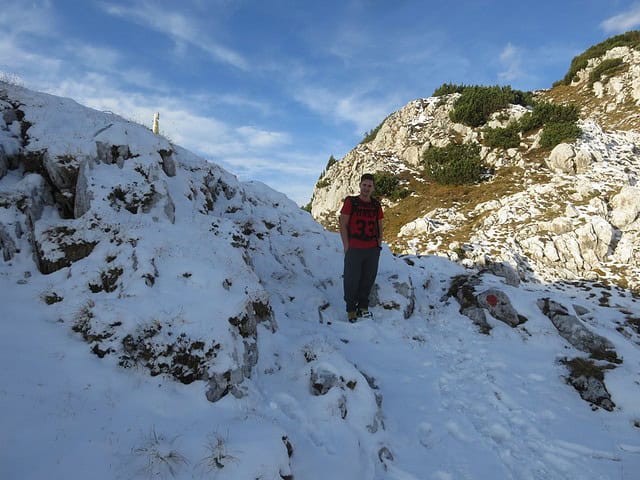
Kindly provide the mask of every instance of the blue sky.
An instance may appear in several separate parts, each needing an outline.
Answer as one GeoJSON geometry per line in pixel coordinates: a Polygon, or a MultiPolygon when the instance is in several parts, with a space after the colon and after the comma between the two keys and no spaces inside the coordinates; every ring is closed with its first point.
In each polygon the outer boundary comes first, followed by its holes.
{"type": "Polygon", "coordinates": [[[573,57],[610,36],[640,27],[640,2],[620,0],[562,0],[530,2],[496,1],[325,0],[321,1],[147,0],[0,0],[0,73],[28,87],[74,99],[93,108],[111,111],[150,126],[154,111],[160,111],[160,130],[167,138],[223,166],[243,180],[259,180],[288,195],[299,204],[308,203],[314,185],[331,154],[340,159],[389,114],[415,98],[428,97],[443,82],[511,86],[524,90],[548,88],[565,74],[573,57]]]}

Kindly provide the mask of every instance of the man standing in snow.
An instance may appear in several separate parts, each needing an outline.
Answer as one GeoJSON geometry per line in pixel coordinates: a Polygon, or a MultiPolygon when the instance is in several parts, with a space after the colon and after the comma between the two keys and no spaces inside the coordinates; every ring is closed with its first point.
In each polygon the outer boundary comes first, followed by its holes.
{"type": "Polygon", "coordinates": [[[377,274],[382,241],[382,225],[383,213],[380,203],[371,196],[374,190],[374,178],[372,174],[364,174],[361,178],[359,187],[361,192],[358,196],[350,196],[346,198],[340,212],[340,232],[345,252],[343,283],[348,321],[353,323],[359,318],[371,318],[372,316],[368,309],[369,305],[369,295],[377,274]]]}

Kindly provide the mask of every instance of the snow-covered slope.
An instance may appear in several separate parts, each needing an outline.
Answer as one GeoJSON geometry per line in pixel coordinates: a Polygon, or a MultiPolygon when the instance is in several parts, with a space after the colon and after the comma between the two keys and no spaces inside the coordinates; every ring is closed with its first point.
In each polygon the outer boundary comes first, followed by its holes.
{"type": "Polygon", "coordinates": [[[232,174],[117,116],[87,109],[71,101],[0,83],[0,249],[0,363],[0,479],[78,478],[373,479],[567,479],[634,478],[640,467],[640,343],[638,302],[626,292],[590,284],[587,289],[563,284],[516,284],[507,271],[477,272],[436,257],[394,256],[385,247],[372,303],[375,319],[353,324],[344,321],[341,278],[342,256],[339,236],[326,231],[289,199],[262,184],[238,182],[232,174]]]}

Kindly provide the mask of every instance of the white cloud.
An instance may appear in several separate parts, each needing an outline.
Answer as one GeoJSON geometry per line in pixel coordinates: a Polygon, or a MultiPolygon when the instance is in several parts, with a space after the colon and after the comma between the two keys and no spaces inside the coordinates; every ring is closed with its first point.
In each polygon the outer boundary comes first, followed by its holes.
{"type": "Polygon", "coordinates": [[[267,131],[250,126],[242,126],[237,129],[237,131],[240,135],[251,147],[258,148],[272,148],[288,144],[292,141],[289,134],[281,132],[267,131]]]}
{"type": "Polygon", "coordinates": [[[34,1],[27,3],[18,1],[12,2],[2,1],[2,13],[0,16],[0,28],[3,32],[3,36],[12,36],[25,34],[30,35],[46,35],[51,33],[54,16],[51,11],[51,6],[49,1],[34,1]]]}
{"type": "Polygon", "coordinates": [[[499,58],[504,68],[504,70],[498,73],[499,80],[510,82],[522,77],[523,73],[521,65],[522,61],[522,54],[521,50],[510,43],[508,43],[502,51],[499,58]]]}
{"type": "Polygon", "coordinates": [[[44,55],[34,53],[23,48],[11,37],[0,37],[0,69],[23,78],[28,86],[32,79],[42,79],[53,76],[61,69],[62,63],[60,60],[44,55]]]}
{"type": "Polygon", "coordinates": [[[640,4],[636,3],[628,10],[605,20],[601,23],[601,27],[605,32],[612,33],[621,33],[632,29],[640,24],[640,4]]]}
{"type": "Polygon", "coordinates": [[[249,70],[249,64],[241,54],[210,39],[206,33],[202,31],[197,20],[179,13],[168,11],[165,7],[159,8],[154,4],[145,1],[141,1],[130,7],[122,6],[110,3],[102,3],[101,5],[105,12],[111,15],[130,20],[164,34],[170,36],[176,45],[177,51],[182,51],[187,44],[200,49],[207,53],[216,60],[245,71],[249,70]]]}
{"type": "Polygon", "coordinates": [[[354,124],[356,128],[355,133],[362,134],[379,124],[396,106],[394,102],[388,100],[376,102],[364,98],[359,94],[341,95],[323,88],[313,87],[304,87],[295,94],[296,100],[317,113],[328,116],[340,121],[345,121],[354,124]]]}

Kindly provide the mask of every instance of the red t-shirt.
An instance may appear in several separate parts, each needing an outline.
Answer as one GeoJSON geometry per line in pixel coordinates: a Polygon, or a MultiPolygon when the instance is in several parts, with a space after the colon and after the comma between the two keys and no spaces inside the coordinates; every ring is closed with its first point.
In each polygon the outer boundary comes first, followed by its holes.
{"type": "Polygon", "coordinates": [[[353,197],[347,197],[339,213],[350,216],[348,227],[350,248],[370,248],[378,246],[378,240],[379,234],[378,225],[378,221],[383,218],[383,212],[379,202],[375,201],[366,202],[359,198],[355,210],[353,207],[353,197]]]}

